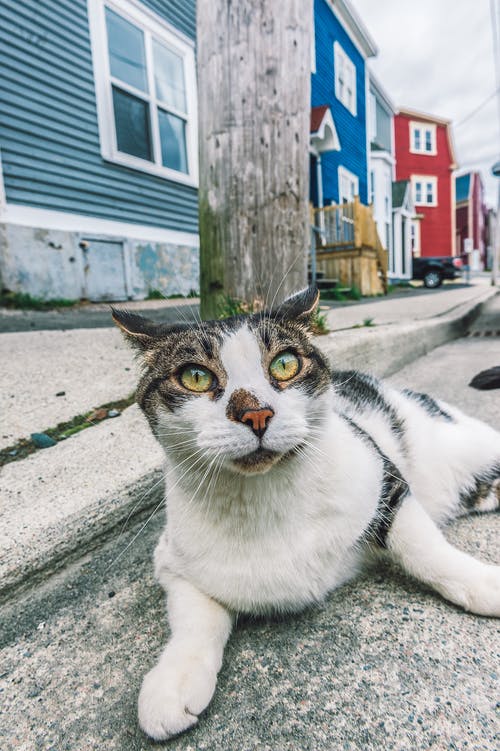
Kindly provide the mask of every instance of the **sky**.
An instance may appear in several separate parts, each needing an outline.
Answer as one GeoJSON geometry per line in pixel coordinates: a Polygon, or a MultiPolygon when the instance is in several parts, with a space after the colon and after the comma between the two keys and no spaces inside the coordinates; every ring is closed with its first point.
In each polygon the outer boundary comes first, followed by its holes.
{"type": "MultiPolygon", "coordinates": [[[[497,98],[494,94],[496,87],[490,0],[384,0],[349,0],[379,49],[378,56],[369,63],[372,70],[395,105],[424,111],[451,120],[453,125],[453,136],[459,171],[477,170],[481,172],[485,186],[487,203],[492,207],[497,205],[498,179],[491,174],[491,167],[500,157],[500,119],[497,98]],[[488,98],[488,102],[473,114],[488,98]]],[[[494,0],[497,14],[500,35],[500,0],[494,0]]]]}

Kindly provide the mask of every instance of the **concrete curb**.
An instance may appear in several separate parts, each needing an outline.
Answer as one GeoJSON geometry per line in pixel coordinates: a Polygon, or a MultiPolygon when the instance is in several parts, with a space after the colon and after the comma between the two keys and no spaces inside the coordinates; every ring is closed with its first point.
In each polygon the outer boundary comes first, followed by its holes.
{"type": "Polygon", "coordinates": [[[478,316],[486,303],[497,294],[497,288],[488,288],[474,300],[459,305],[444,314],[428,319],[402,324],[391,324],[338,331],[318,339],[318,344],[328,357],[333,366],[338,369],[358,369],[371,372],[380,377],[389,376],[412,361],[426,354],[433,349],[463,335],[478,316]]]}
{"type": "MultiPolygon", "coordinates": [[[[141,515],[146,517],[162,500],[163,488],[160,471],[162,454],[137,406],[126,409],[119,419],[105,422],[45,451],[41,451],[21,461],[11,463],[3,469],[0,483],[3,505],[0,515],[0,602],[41,580],[67,563],[88,553],[127,522],[133,524],[141,515]]],[[[394,324],[336,332],[318,339],[318,344],[336,368],[357,368],[370,371],[380,376],[388,376],[433,349],[464,334],[489,299],[497,292],[488,288],[481,296],[439,317],[400,325],[394,324]]]]}

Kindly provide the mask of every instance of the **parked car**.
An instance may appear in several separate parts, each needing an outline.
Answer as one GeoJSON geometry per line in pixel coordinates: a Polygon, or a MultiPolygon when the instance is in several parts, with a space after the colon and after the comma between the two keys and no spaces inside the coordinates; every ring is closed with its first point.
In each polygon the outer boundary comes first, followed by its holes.
{"type": "Polygon", "coordinates": [[[413,257],[413,265],[412,278],[418,280],[423,280],[424,284],[427,288],[435,288],[440,287],[444,279],[454,279],[461,276],[463,265],[462,259],[458,257],[448,257],[413,257]]]}

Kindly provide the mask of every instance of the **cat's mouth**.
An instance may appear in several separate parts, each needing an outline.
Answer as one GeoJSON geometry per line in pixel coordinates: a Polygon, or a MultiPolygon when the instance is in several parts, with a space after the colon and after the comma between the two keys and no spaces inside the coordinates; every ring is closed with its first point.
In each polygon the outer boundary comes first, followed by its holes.
{"type": "Polygon", "coordinates": [[[283,453],[259,447],[258,449],[242,457],[232,458],[231,463],[238,471],[244,474],[266,473],[274,465],[290,456],[294,453],[293,450],[283,453]]]}

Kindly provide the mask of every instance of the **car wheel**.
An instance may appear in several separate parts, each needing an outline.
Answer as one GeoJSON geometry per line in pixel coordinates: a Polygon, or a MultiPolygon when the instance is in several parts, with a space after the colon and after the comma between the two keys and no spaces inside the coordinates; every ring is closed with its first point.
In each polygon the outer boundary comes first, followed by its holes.
{"type": "Polygon", "coordinates": [[[430,288],[435,288],[439,287],[442,283],[442,276],[438,271],[432,270],[426,273],[423,280],[425,287],[430,288]]]}

